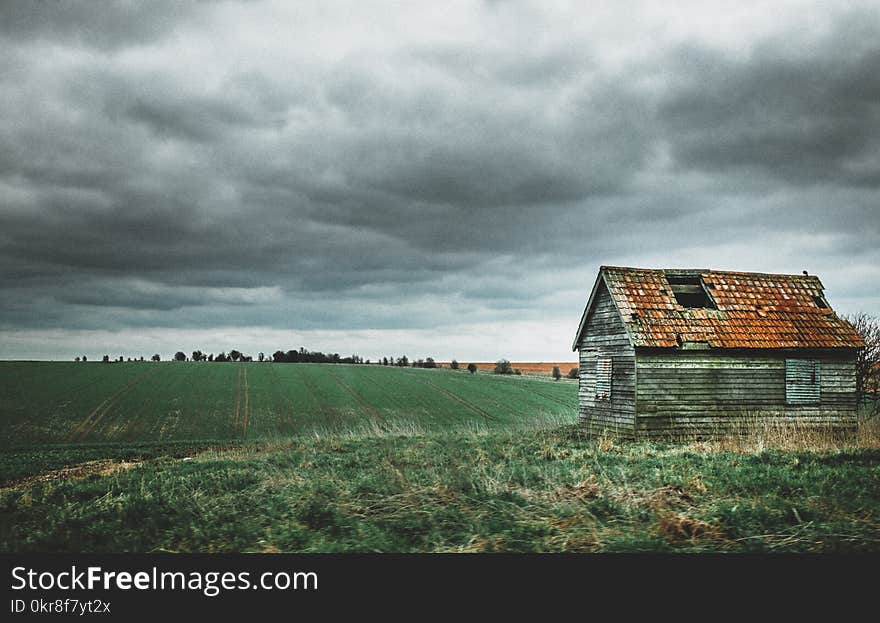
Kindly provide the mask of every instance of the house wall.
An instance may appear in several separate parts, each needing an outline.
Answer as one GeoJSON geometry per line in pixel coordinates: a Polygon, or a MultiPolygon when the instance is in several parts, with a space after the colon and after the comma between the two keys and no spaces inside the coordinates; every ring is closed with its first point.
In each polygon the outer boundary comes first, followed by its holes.
{"type": "Polygon", "coordinates": [[[580,420],[591,431],[609,430],[618,434],[629,436],[633,435],[635,422],[635,352],[630,343],[624,326],[605,284],[601,282],[598,287],[592,308],[588,313],[582,338],[578,344],[579,356],[579,410],[580,420]],[[596,361],[599,356],[610,356],[612,360],[612,390],[610,400],[595,400],[596,376],[596,361]]]}
{"type": "Polygon", "coordinates": [[[851,431],[855,430],[857,410],[855,356],[853,351],[837,352],[808,350],[780,352],[767,351],[722,353],[715,351],[686,352],[638,351],[636,358],[637,397],[636,434],[641,437],[662,436],[692,436],[709,437],[735,431],[756,418],[773,418],[772,422],[786,422],[851,431]],[[813,405],[786,405],[785,361],[786,357],[803,357],[820,360],[820,403],[813,405]]]}

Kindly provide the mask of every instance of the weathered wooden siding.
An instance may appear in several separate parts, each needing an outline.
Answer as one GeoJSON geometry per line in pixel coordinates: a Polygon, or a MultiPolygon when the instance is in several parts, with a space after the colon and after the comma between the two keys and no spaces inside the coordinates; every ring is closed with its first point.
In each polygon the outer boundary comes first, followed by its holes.
{"type": "Polygon", "coordinates": [[[582,338],[578,345],[580,365],[579,390],[579,412],[581,421],[592,431],[608,430],[621,435],[632,436],[634,432],[635,416],[635,351],[631,346],[618,312],[604,283],[600,283],[596,292],[592,308],[588,313],[582,338]],[[612,383],[610,400],[595,400],[597,357],[612,357],[612,383]]]}
{"type": "Polygon", "coordinates": [[[857,408],[853,354],[816,351],[773,353],[764,351],[730,354],[714,351],[687,352],[675,351],[666,353],[639,351],[636,358],[637,410],[636,432],[638,436],[715,436],[738,429],[756,419],[773,418],[774,423],[785,422],[847,430],[855,429],[857,408]],[[820,400],[818,404],[786,405],[786,357],[802,357],[820,361],[820,400]]]}

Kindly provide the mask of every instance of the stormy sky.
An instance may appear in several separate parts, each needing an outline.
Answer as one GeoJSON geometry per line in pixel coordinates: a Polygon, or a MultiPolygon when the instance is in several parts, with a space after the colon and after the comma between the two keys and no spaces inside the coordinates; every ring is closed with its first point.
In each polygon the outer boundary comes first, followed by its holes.
{"type": "Polygon", "coordinates": [[[76,355],[170,356],[176,350],[268,352],[302,346],[343,354],[433,356],[439,359],[572,361],[571,342],[599,264],[817,273],[837,311],[880,313],[880,6],[875,2],[381,2],[114,2],[0,2],[0,358],[71,359],[76,355]]]}

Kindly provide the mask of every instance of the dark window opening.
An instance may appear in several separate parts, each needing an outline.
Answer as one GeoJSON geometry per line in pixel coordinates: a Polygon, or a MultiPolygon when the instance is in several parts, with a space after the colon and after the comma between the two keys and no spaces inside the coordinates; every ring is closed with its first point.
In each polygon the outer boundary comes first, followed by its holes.
{"type": "Polygon", "coordinates": [[[701,308],[716,309],[716,306],[702,284],[700,277],[698,276],[668,276],[667,279],[672,288],[672,292],[677,302],[682,306],[686,308],[701,308]]]}
{"type": "Polygon", "coordinates": [[[817,307],[818,307],[822,309],[828,309],[828,306],[823,297],[819,296],[814,296],[812,297],[817,307]]]}

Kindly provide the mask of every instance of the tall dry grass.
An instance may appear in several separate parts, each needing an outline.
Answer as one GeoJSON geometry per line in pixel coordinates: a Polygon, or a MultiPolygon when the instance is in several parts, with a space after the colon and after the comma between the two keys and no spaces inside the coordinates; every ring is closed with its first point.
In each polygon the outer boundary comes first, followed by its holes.
{"type": "Polygon", "coordinates": [[[797,419],[760,416],[745,416],[735,429],[721,431],[711,439],[704,441],[693,439],[692,443],[700,443],[718,451],[753,453],[768,450],[799,451],[837,451],[851,449],[880,449],[880,418],[860,417],[854,430],[841,427],[835,428],[797,421],[797,419]]]}
{"type": "Polygon", "coordinates": [[[880,416],[864,411],[856,420],[855,424],[841,424],[832,426],[799,420],[795,417],[782,417],[769,415],[745,414],[733,421],[726,419],[713,428],[702,426],[695,428],[693,433],[679,429],[670,432],[668,437],[659,437],[648,440],[634,440],[622,436],[610,429],[583,430],[582,434],[594,440],[598,449],[603,452],[613,450],[618,444],[627,440],[650,445],[655,442],[674,442],[680,450],[696,449],[702,452],[726,452],[757,453],[768,450],[795,451],[836,451],[860,449],[880,449],[880,416]]]}

